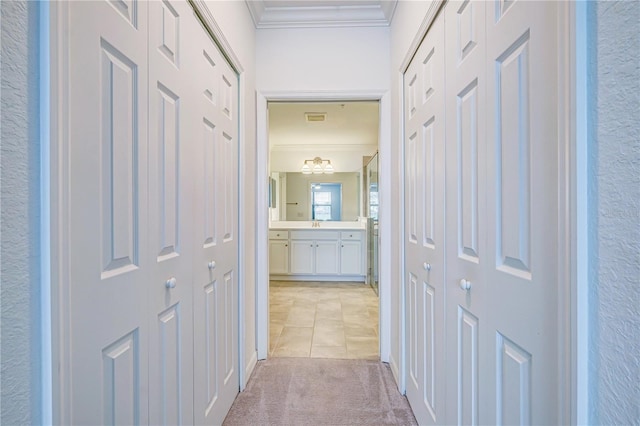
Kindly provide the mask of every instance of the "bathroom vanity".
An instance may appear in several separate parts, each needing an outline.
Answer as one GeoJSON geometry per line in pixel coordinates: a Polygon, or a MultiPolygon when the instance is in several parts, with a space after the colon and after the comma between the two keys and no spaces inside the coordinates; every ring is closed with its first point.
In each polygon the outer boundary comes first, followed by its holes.
{"type": "Polygon", "coordinates": [[[298,222],[273,222],[269,230],[269,256],[270,278],[280,280],[319,281],[364,281],[366,273],[366,242],[365,223],[357,221],[347,222],[320,222],[316,227],[314,222],[302,221],[298,222]]]}

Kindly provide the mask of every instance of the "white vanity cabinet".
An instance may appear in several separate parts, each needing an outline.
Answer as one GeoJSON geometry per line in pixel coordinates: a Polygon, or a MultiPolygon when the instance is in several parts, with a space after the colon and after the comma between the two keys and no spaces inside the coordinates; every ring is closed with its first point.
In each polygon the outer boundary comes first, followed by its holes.
{"type": "Polygon", "coordinates": [[[291,265],[290,272],[293,274],[338,274],[339,270],[339,232],[333,231],[301,230],[299,231],[290,231],[291,247],[291,265]]]}
{"type": "Polygon", "coordinates": [[[363,249],[364,245],[362,240],[363,232],[359,231],[348,231],[346,232],[341,232],[340,265],[340,273],[346,275],[364,275],[363,254],[363,249]]]}
{"type": "Polygon", "coordinates": [[[309,229],[292,229],[286,230],[274,229],[269,231],[270,275],[272,279],[292,280],[355,281],[363,280],[365,268],[364,261],[364,231],[359,229],[349,230],[309,229]]]}
{"type": "Polygon", "coordinates": [[[289,273],[289,232],[285,230],[278,230],[274,231],[269,231],[269,269],[271,274],[285,274],[289,273]]]}

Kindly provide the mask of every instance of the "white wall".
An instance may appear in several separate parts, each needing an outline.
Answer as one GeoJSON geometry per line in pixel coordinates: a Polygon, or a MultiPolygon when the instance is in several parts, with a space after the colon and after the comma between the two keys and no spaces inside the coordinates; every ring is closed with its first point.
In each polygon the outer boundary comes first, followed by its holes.
{"type": "Polygon", "coordinates": [[[0,356],[2,361],[0,375],[0,424],[11,425],[41,424],[40,365],[42,348],[40,344],[40,237],[39,232],[40,210],[40,170],[39,117],[38,20],[39,6],[37,2],[4,2],[0,3],[1,17],[1,132],[0,136],[1,160],[0,186],[1,226],[0,257],[1,261],[0,320],[0,356]]]}
{"type": "Polygon", "coordinates": [[[256,31],[257,75],[256,85],[259,91],[320,91],[324,90],[337,91],[343,90],[354,91],[387,90],[389,86],[389,45],[388,28],[382,27],[364,28],[338,28],[280,29],[260,29],[256,31]]]}
{"type": "Polygon", "coordinates": [[[640,420],[640,235],[640,2],[590,2],[588,46],[591,57],[589,71],[590,120],[589,163],[590,233],[590,344],[590,367],[589,424],[638,424],[640,420]]]}
{"type": "Polygon", "coordinates": [[[395,267],[392,271],[391,312],[391,346],[390,363],[397,379],[403,374],[400,370],[403,360],[401,335],[402,315],[402,294],[401,290],[404,280],[401,267],[404,260],[402,248],[403,227],[400,207],[403,202],[403,187],[401,177],[403,173],[403,154],[402,147],[403,143],[402,122],[402,66],[412,54],[411,49],[431,3],[430,1],[399,1],[391,24],[391,63],[390,67],[391,89],[391,131],[393,143],[392,160],[390,173],[397,177],[394,183],[391,202],[393,206],[399,206],[393,210],[391,222],[396,227],[391,233],[393,237],[392,244],[396,258],[394,262],[395,267]]]}
{"type": "MultiPolygon", "coordinates": [[[[257,359],[255,305],[256,260],[255,253],[256,244],[255,233],[256,213],[255,166],[256,139],[255,92],[255,28],[246,4],[242,1],[207,1],[206,4],[243,69],[241,76],[241,127],[240,131],[241,139],[240,154],[241,158],[240,187],[242,191],[240,224],[243,231],[240,236],[244,248],[241,254],[241,261],[244,268],[242,272],[245,286],[241,301],[244,311],[244,379],[246,383],[257,359]]],[[[266,200],[259,200],[261,208],[268,209],[266,200]]]]}

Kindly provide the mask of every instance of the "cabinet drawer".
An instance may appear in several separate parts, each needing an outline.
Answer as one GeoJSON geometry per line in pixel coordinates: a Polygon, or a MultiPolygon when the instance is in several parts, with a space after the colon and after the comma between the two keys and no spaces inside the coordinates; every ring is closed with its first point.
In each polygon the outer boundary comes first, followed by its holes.
{"type": "Polygon", "coordinates": [[[291,239],[316,240],[339,240],[339,232],[335,231],[306,230],[299,230],[291,231],[291,239]]]}
{"type": "Polygon", "coordinates": [[[289,238],[289,231],[283,230],[269,230],[269,239],[274,240],[285,240],[289,238]]]}
{"type": "Polygon", "coordinates": [[[362,238],[362,232],[360,231],[345,231],[341,232],[341,239],[344,240],[361,240],[362,238]]]}

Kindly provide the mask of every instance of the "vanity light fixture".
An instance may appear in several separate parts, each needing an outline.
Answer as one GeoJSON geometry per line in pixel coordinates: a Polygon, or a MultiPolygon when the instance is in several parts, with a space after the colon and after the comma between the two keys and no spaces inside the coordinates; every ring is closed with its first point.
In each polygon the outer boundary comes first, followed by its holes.
{"type": "Polygon", "coordinates": [[[327,174],[333,174],[334,170],[330,160],[324,159],[319,158],[321,157],[316,157],[311,160],[305,160],[301,170],[303,174],[320,174],[324,173],[327,174]]]}

